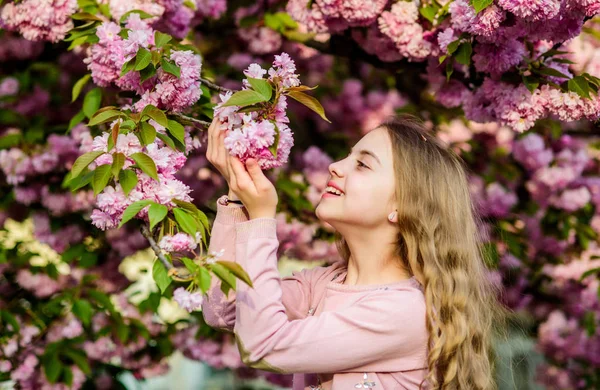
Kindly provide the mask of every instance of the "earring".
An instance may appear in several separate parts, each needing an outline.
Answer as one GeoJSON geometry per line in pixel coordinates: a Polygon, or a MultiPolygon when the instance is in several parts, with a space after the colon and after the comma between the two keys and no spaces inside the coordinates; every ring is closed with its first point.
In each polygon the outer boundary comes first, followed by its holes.
{"type": "Polygon", "coordinates": [[[391,213],[390,213],[388,217],[389,220],[392,221],[393,221],[393,220],[396,216],[397,212],[395,211],[391,213]]]}

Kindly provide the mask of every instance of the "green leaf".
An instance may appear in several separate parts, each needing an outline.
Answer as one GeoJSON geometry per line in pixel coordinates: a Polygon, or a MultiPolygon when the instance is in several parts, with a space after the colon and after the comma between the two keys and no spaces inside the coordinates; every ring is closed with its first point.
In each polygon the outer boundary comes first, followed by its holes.
{"type": "Polygon", "coordinates": [[[153,105],[147,105],[143,110],[141,114],[141,118],[143,118],[147,116],[152,119],[160,125],[164,127],[168,127],[168,121],[166,116],[164,112],[153,105]]]}
{"type": "Polygon", "coordinates": [[[589,93],[590,89],[587,81],[584,77],[580,76],[576,76],[568,81],[568,87],[569,91],[575,92],[582,97],[590,99],[591,97],[589,93]]]}
{"type": "Polygon", "coordinates": [[[84,98],[83,105],[83,111],[87,118],[91,118],[94,114],[100,107],[102,98],[102,90],[99,88],[94,88],[87,93],[84,98]]]}
{"type": "Polygon", "coordinates": [[[460,39],[456,39],[458,40],[453,41],[447,45],[447,51],[449,55],[452,55],[458,48],[460,44],[461,40],[460,39]]]}
{"type": "Polygon", "coordinates": [[[221,265],[232,273],[238,278],[251,287],[253,287],[252,281],[249,276],[243,268],[237,263],[230,261],[221,260],[216,262],[216,263],[221,265]]]}
{"type": "Polygon", "coordinates": [[[160,222],[164,219],[168,212],[168,208],[161,204],[152,204],[149,208],[148,212],[150,224],[150,228],[151,230],[160,222]]]}
{"type": "Polygon", "coordinates": [[[132,171],[128,169],[122,170],[119,174],[119,183],[124,192],[127,197],[131,190],[137,185],[138,179],[137,175],[132,171]]]}
{"type": "Polygon", "coordinates": [[[271,85],[267,80],[263,79],[252,78],[248,77],[247,79],[253,89],[264,97],[265,101],[269,101],[272,96],[273,89],[271,85]]]}
{"type": "Polygon", "coordinates": [[[80,12],[82,13],[76,13],[72,15],[71,16],[72,19],[77,20],[84,20],[97,21],[104,22],[102,21],[104,20],[97,16],[90,13],[84,12],[80,12]]]}
{"type": "Polygon", "coordinates": [[[178,122],[174,120],[168,120],[168,123],[167,128],[170,134],[176,139],[183,144],[185,143],[185,129],[183,125],[182,125],[178,122]]]}
{"type": "Polygon", "coordinates": [[[176,204],[179,207],[185,210],[189,213],[193,215],[206,229],[210,228],[208,220],[206,214],[199,210],[193,203],[184,201],[177,199],[172,199],[172,202],[176,204]]]}
{"type": "Polygon", "coordinates": [[[236,284],[236,279],[234,275],[226,268],[222,265],[218,263],[210,264],[211,271],[222,281],[222,288],[223,292],[227,295],[227,290],[231,289],[235,290],[236,284]]]}
{"type": "Polygon", "coordinates": [[[192,260],[186,257],[182,257],[181,259],[185,266],[190,272],[190,273],[194,273],[201,267],[192,260]]]}
{"type": "Polygon", "coordinates": [[[156,131],[154,127],[150,124],[147,122],[142,122],[141,126],[140,137],[144,145],[148,145],[155,141],[156,135],[156,131]]]}
{"type": "Polygon", "coordinates": [[[121,113],[120,111],[111,109],[109,110],[103,111],[93,115],[88,123],[88,126],[93,126],[114,120],[120,117],[121,113]]]}
{"type": "Polygon", "coordinates": [[[46,359],[44,359],[44,370],[46,377],[51,384],[56,383],[63,369],[63,365],[56,355],[54,356],[50,356],[46,359]]]}
{"type": "Polygon", "coordinates": [[[123,65],[120,72],[120,76],[123,76],[133,70],[135,65],[136,58],[134,56],[133,58],[123,64],[123,65]]]}
{"type": "Polygon", "coordinates": [[[97,196],[107,185],[112,173],[110,164],[104,164],[96,168],[94,172],[94,176],[92,180],[92,187],[94,190],[94,194],[97,196]]]}
{"type": "Polygon", "coordinates": [[[210,288],[212,278],[208,270],[204,267],[200,267],[199,272],[197,276],[197,283],[203,293],[207,293],[210,288]]]}
{"type": "Polygon", "coordinates": [[[100,307],[107,310],[112,313],[116,313],[116,310],[112,302],[107,294],[98,290],[91,289],[87,291],[88,296],[93,299],[96,303],[100,307]]]}
{"type": "Polygon", "coordinates": [[[291,91],[287,94],[295,100],[309,108],[321,116],[321,118],[330,123],[332,122],[325,116],[324,109],[319,101],[313,97],[302,92],[291,91]]]}
{"type": "Polygon", "coordinates": [[[275,15],[282,23],[284,26],[290,29],[296,29],[298,28],[298,24],[288,13],[284,12],[277,12],[275,15]]]}
{"type": "Polygon", "coordinates": [[[539,86],[539,81],[536,77],[532,76],[522,76],[522,78],[523,82],[530,92],[533,93],[535,89],[539,86]]]}
{"type": "Polygon", "coordinates": [[[151,18],[154,16],[146,12],[139,10],[131,10],[133,11],[129,11],[122,15],[119,21],[120,25],[126,22],[129,17],[132,13],[136,13],[139,14],[141,19],[146,19],[151,18]]]}
{"type": "Polygon", "coordinates": [[[149,65],[152,59],[152,56],[150,52],[146,49],[142,47],[140,48],[139,48],[135,58],[135,64],[134,69],[135,71],[139,71],[145,68],[149,65]]]}
{"type": "Polygon", "coordinates": [[[597,268],[590,269],[586,271],[580,276],[579,280],[580,282],[582,281],[589,276],[595,274],[599,274],[600,276],[600,267],[595,267],[597,268]]]}
{"type": "Polygon", "coordinates": [[[156,136],[161,140],[168,146],[172,149],[175,150],[176,150],[176,148],[175,144],[171,138],[167,135],[159,133],[157,133],[156,136]]]}
{"type": "Polygon", "coordinates": [[[85,115],[81,109],[79,112],[72,117],[68,125],[68,131],[69,131],[78,124],[82,122],[85,117],[85,115]]]}
{"type": "Polygon", "coordinates": [[[455,57],[456,61],[464,65],[469,65],[471,60],[472,50],[472,46],[470,42],[463,42],[458,48],[456,53],[454,57],[455,57]]]}
{"type": "Polygon", "coordinates": [[[115,177],[119,177],[119,174],[124,165],[126,157],[123,153],[116,153],[114,154],[113,155],[113,161],[111,169],[111,175],[115,177]]]}
{"type": "MultiPolygon", "coordinates": [[[[0,310],[0,318],[5,322],[11,325],[12,326],[12,330],[15,334],[20,332],[20,327],[19,323],[14,315],[8,311],[4,310],[0,310]]],[[[4,328],[4,331],[6,331],[6,328],[4,328]]]]}
{"type": "Polygon", "coordinates": [[[124,344],[126,343],[129,338],[130,334],[130,328],[125,323],[121,322],[120,321],[117,325],[116,330],[117,335],[120,341],[124,344]]]}
{"type": "Polygon", "coordinates": [[[446,80],[449,81],[452,74],[453,74],[454,68],[453,63],[454,65],[454,61],[447,61],[446,64],[446,70],[445,68],[446,74],[446,80]]]}
{"type": "Polygon", "coordinates": [[[124,211],[122,220],[119,225],[119,227],[123,226],[127,222],[133,218],[138,214],[140,210],[149,205],[155,203],[151,200],[145,199],[147,200],[143,200],[137,201],[133,203],[124,211]]]}
{"type": "Polygon", "coordinates": [[[3,136],[0,136],[0,149],[7,149],[17,145],[22,141],[22,135],[19,133],[14,133],[10,134],[7,134],[3,136]]]}
{"type": "Polygon", "coordinates": [[[158,258],[154,261],[152,273],[153,278],[160,290],[163,294],[168,286],[171,284],[172,280],[168,275],[167,270],[158,258]]]}
{"type": "Polygon", "coordinates": [[[538,69],[533,69],[531,70],[535,72],[543,75],[561,78],[569,79],[570,76],[566,75],[563,73],[555,69],[545,66],[538,69]]]}
{"type": "Polygon", "coordinates": [[[91,374],[91,369],[88,363],[88,359],[84,352],[73,349],[68,349],[63,352],[68,357],[80,368],[83,373],[87,375],[91,374]]]}
{"type": "Polygon", "coordinates": [[[72,98],[71,102],[75,101],[79,95],[82,89],[89,80],[91,78],[91,74],[86,74],[75,83],[72,89],[72,98]]]}
{"type": "Polygon", "coordinates": [[[142,171],[157,181],[159,181],[157,174],[157,170],[154,162],[151,157],[142,152],[138,152],[128,156],[133,159],[142,171]]]}
{"type": "Polygon", "coordinates": [[[93,162],[96,158],[105,153],[106,152],[100,151],[93,151],[84,154],[78,157],[73,166],[71,170],[72,177],[75,178],[80,175],[83,170],[89,166],[89,164],[93,162]]]}
{"type": "Polygon", "coordinates": [[[86,328],[90,324],[93,312],[91,304],[86,300],[79,299],[74,302],[72,308],[73,314],[77,316],[82,322],[86,328]]]}
{"type": "Polygon", "coordinates": [[[178,208],[174,208],[173,213],[180,229],[195,239],[195,235],[198,229],[198,224],[194,218],[189,214],[182,209],[178,208]]]}
{"type": "Polygon", "coordinates": [[[264,22],[265,26],[275,31],[280,32],[284,29],[284,25],[283,24],[274,14],[266,13],[265,12],[264,18],[264,22]]]}
{"type": "Polygon", "coordinates": [[[171,62],[166,60],[165,58],[161,58],[161,66],[164,72],[171,74],[177,77],[178,79],[180,76],[180,67],[177,65],[171,62]]]}
{"type": "Polygon", "coordinates": [[[481,12],[483,10],[489,6],[493,3],[493,0],[471,0],[471,4],[477,13],[481,12]]]}
{"type": "Polygon", "coordinates": [[[157,48],[161,48],[172,40],[172,36],[168,34],[163,33],[159,31],[156,31],[155,34],[154,39],[155,45],[157,48]]]}
{"type": "Polygon", "coordinates": [[[275,128],[275,132],[274,141],[272,145],[268,147],[268,148],[274,157],[275,158],[277,158],[277,153],[280,136],[280,132],[277,125],[274,121],[271,121],[273,124],[275,128]]]}
{"type": "Polygon", "coordinates": [[[233,94],[226,103],[223,104],[224,107],[229,106],[242,106],[242,107],[258,103],[267,101],[263,95],[253,90],[242,90],[233,94]]]}
{"type": "Polygon", "coordinates": [[[145,68],[140,71],[140,82],[142,82],[142,83],[150,78],[156,74],[156,69],[154,65],[152,64],[148,64],[145,68]]]}
{"type": "Polygon", "coordinates": [[[436,15],[439,9],[439,7],[435,5],[430,5],[419,9],[420,14],[430,22],[433,23],[436,15]]]}
{"type": "Polygon", "coordinates": [[[91,182],[94,175],[94,171],[89,171],[84,174],[74,178],[74,179],[69,180],[68,184],[68,188],[73,192],[77,191],[77,190],[86,186],[91,182]]]}

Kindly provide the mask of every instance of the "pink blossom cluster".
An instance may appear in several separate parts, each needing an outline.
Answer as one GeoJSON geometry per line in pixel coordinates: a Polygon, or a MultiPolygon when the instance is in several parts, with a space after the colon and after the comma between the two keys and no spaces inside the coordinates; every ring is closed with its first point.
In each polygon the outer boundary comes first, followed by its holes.
{"type": "Polygon", "coordinates": [[[543,267],[543,271],[549,278],[547,289],[549,293],[561,297],[564,301],[563,309],[551,312],[546,321],[540,325],[538,345],[545,355],[550,356],[557,365],[540,367],[540,380],[547,384],[549,379],[557,380],[567,388],[585,389],[585,382],[577,379],[582,377],[590,370],[597,370],[600,365],[600,359],[597,352],[600,347],[600,337],[597,333],[589,335],[586,329],[581,326],[583,317],[590,314],[595,322],[600,315],[600,303],[597,293],[600,283],[594,275],[589,276],[581,280],[584,273],[600,266],[600,260],[597,259],[600,252],[596,243],[592,243],[589,248],[576,258],[568,258],[564,264],[553,265],[547,264],[543,267]],[[551,378],[542,378],[547,372],[551,372],[551,378]],[[579,362],[589,362],[589,367],[585,366],[579,362]]]}
{"type": "Polygon", "coordinates": [[[3,27],[9,30],[16,30],[25,38],[32,41],[44,41],[57,42],[63,39],[68,31],[73,28],[73,23],[70,16],[77,11],[78,5],[76,0],[24,0],[17,3],[7,3],[2,9],[0,16],[3,27]]]}
{"type": "Polygon", "coordinates": [[[16,276],[16,282],[23,288],[30,291],[38,298],[46,298],[63,289],[66,283],[67,278],[63,276],[56,280],[53,279],[44,273],[33,273],[27,269],[20,269],[16,276]]]}
{"type": "Polygon", "coordinates": [[[203,301],[203,297],[201,292],[191,292],[182,287],[176,288],[173,293],[173,299],[178,303],[180,307],[189,312],[197,310],[201,307],[203,301]]]}
{"type": "Polygon", "coordinates": [[[341,260],[334,242],[318,239],[315,236],[319,226],[316,222],[308,224],[293,218],[289,220],[285,213],[279,213],[276,215],[277,223],[277,234],[280,244],[278,251],[278,256],[284,256],[295,259],[310,261],[324,261],[331,263],[341,260]]]}
{"type": "Polygon", "coordinates": [[[573,139],[565,135],[551,147],[546,146],[544,141],[538,134],[530,133],[515,142],[513,150],[514,158],[522,164],[530,172],[530,179],[525,184],[534,200],[543,206],[553,206],[571,212],[578,210],[592,201],[592,195],[597,193],[596,189],[597,185],[594,176],[582,177],[583,173],[590,162],[590,157],[587,152],[585,143],[573,139]]]}
{"type": "Polygon", "coordinates": [[[56,191],[56,187],[45,183],[39,179],[54,173],[63,173],[70,169],[79,154],[79,149],[90,132],[83,126],[76,126],[68,136],[52,134],[47,138],[45,146],[36,148],[31,154],[26,154],[21,148],[13,148],[0,151],[0,168],[4,174],[8,183],[14,185],[13,189],[16,201],[25,205],[31,205],[38,202],[48,209],[52,215],[59,216],[71,213],[89,210],[94,202],[93,192],[85,190],[74,193],[64,190],[56,191]],[[35,176],[36,180],[32,181],[35,176]]]}
{"type": "MultiPolygon", "coordinates": [[[[134,163],[130,156],[135,153],[144,152],[154,161],[157,171],[159,180],[156,181],[141,171],[136,169],[138,176],[138,181],[136,186],[126,197],[119,183],[115,186],[107,186],[98,196],[96,202],[97,209],[92,212],[91,218],[94,225],[103,230],[111,229],[118,225],[126,208],[134,202],[147,199],[170,207],[174,207],[173,199],[191,201],[190,193],[191,189],[181,181],[175,177],[175,173],[183,167],[187,159],[183,153],[172,149],[167,146],[158,138],[150,144],[143,147],[134,133],[120,134],[114,147],[110,152],[99,157],[95,162],[96,166],[107,164],[112,164],[112,154],[117,153],[123,153],[126,157],[124,169],[131,167],[134,163]]],[[[82,148],[82,152],[93,151],[107,151],[109,133],[105,133],[94,138],[88,150],[82,148]]],[[[151,120],[157,132],[165,134],[166,130],[161,126],[151,120]]],[[[141,217],[147,218],[147,208],[140,212],[141,217]]],[[[188,134],[187,141],[191,144],[191,138],[188,134]]]]}
{"type": "Polygon", "coordinates": [[[196,3],[197,13],[199,15],[206,18],[219,19],[227,10],[227,0],[196,0],[195,3],[196,3]]]}
{"type": "Polygon", "coordinates": [[[167,252],[179,252],[190,251],[195,250],[197,246],[196,239],[184,233],[178,233],[174,235],[164,235],[157,245],[162,249],[167,252]]]}
{"type": "Polygon", "coordinates": [[[281,34],[267,27],[261,26],[253,26],[246,28],[240,28],[238,31],[238,36],[247,43],[249,52],[258,55],[272,53],[281,49],[283,41],[281,34]]]}
{"type": "Polygon", "coordinates": [[[181,69],[179,78],[159,68],[156,75],[140,84],[140,72],[132,71],[120,77],[121,67],[134,57],[140,48],[154,50],[154,31],[146,21],[140,19],[139,14],[130,14],[125,27],[129,29],[128,36],[125,40],[118,35],[121,30],[120,26],[113,22],[106,22],[99,26],[96,33],[99,39],[97,44],[92,45],[89,55],[85,60],[95,83],[100,86],[108,86],[114,84],[121,89],[134,91],[142,97],[132,107],[140,112],[147,104],[152,104],[162,109],[180,111],[194,104],[201,96],[200,83],[201,59],[191,51],[171,51],[169,59],[181,69]]]}
{"type": "Polygon", "coordinates": [[[32,216],[34,223],[34,235],[37,240],[50,246],[54,250],[59,253],[62,253],[72,245],[81,242],[85,236],[85,232],[81,226],[76,224],[63,224],[60,228],[53,230],[51,229],[49,216],[45,213],[39,211],[32,214],[32,216]]]}
{"type": "MultiPolygon", "coordinates": [[[[239,158],[243,163],[249,158],[255,158],[263,170],[276,167],[286,164],[293,142],[292,132],[288,125],[289,119],[286,114],[287,102],[285,95],[280,95],[274,105],[270,105],[265,109],[248,113],[238,113],[239,106],[222,106],[233,94],[229,92],[220,96],[221,101],[215,108],[214,113],[220,120],[222,124],[221,131],[227,131],[224,142],[229,153],[239,158]],[[274,146],[277,137],[276,157],[269,148],[274,146]]],[[[272,67],[267,71],[257,64],[251,64],[243,73],[248,77],[262,79],[268,72],[268,80],[275,85],[276,90],[282,90],[300,85],[294,62],[286,52],[276,56],[272,67]]],[[[247,78],[244,82],[244,90],[249,86],[247,78]]]]}
{"type": "Polygon", "coordinates": [[[228,335],[223,335],[221,340],[216,340],[205,338],[197,339],[198,325],[192,325],[178,332],[172,336],[172,342],[183,355],[190,359],[201,361],[216,369],[221,369],[225,368],[236,369],[244,366],[243,365],[238,349],[233,339],[228,335]]]}
{"type": "Polygon", "coordinates": [[[4,62],[11,60],[23,60],[37,57],[43,51],[43,42],[37,41],[32,41],[24,38],[12,32],[5,31],[2,38],[0,41],[0,61],[4,62]]]}
{"type": "Polygon", "coordinates": [[[469,181],[470,187],[474,201],[477,205],[480,215],[487,217],[502,218],[508,217],[513,206],[518,203],[518,199],[514,191],[497,182],[486,184],[480,176],[471,176],[469,181]]]}
{"type": "Polygon", "coordinates": [[[418,22],[419,14],[419,8],[417,2],[411,2],[401,1],[393,4],[390,11],[384,11],[378,19],[379,28],[381,32],[395,43],[397,51],[403,56],[412,60],[421,61],[428,57],[437,55],[438,49],[432,34],[425,34],[422,25],[418,22]]]}
{"type": "Polygon", "coordinates": [[[523,84],[516,87],[501,81],[495,81],[490,78],[486,78],[481,87],[472,93],[466,90],[461,94],[461,98],[466,117],[471,120],[478,122],[494,121],[512,128],[517,131],[522,132],[532,127],[539,118],[554,117],[563,121],[573,121],[582,119],[593,120],[600,118],[600,99],[596,97],[589,99],[584,98],[573,92],[563,92],[547,85],[543,85],[532,93],[523,84]]]}
{"type": "MultiPolygon", "coordinates": [[[[365,93],[363,82],[357,79],[351,78],[344,80],[341,92],[334,96],[324,98],[322,103],[325,110],[331,118],[340,128],[349,133],[358,127],[361,133],[365,134],[375,128],[386,119],[395,114],[395,110],[407,104],[407,99],[394,89],[385,91],[374,89],[365,93]]],[[[324,128],[326,124],[321,124],[324,128]]]]}

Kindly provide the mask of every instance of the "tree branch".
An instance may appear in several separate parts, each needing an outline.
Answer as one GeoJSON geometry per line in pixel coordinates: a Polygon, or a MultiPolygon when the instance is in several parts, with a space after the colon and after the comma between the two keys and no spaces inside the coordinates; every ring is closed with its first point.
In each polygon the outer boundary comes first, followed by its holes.
{"type": "Polygon", "coordinates": [[[233,92],[233,91],[227,88],[219,86],[219,85],[213,83],[206,79],[202,78],[200,78],[200,82],[205,85],[210,89],[220,92],[233,92]]]}
{"type": "Polygon", "coordinates": [[[168,271],[175,268],[166,258],[163,254],[161,250],[158,246],[151,233],[147,225],[143,224],[140,229],[142,234],[149,242],[151,247],[157,256],[160,261],[161,261],[168,271]]]}
{"type": "Polygon", "coordinates": [[[204,128],[208,128],[210,126],[210,122],[205,121],[201,120],[188,116],[184,115],[180,113],[171,113],[169,114],[175,116],[183,121],[185,121],[192,125],[198,125],[204,128]]]}

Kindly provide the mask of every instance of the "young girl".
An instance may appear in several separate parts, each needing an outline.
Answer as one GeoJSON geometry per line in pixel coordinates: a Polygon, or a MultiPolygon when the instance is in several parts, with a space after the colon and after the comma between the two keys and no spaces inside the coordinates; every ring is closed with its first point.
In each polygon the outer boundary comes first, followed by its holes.
{"type": "Polygon", "coordinates": [[[202,307],[205,320],[211,326],[233,332],[244,363],[252,367],[282,373],[294,373],[293,389],[323,389],[344,390],[357,388],[394,389],[495,389],[491,351],[492,331],[504,321],[504,310],[497,301],[498,290],[488,280],[478,237],[478,231],[463,165],[458,157],[425,131],[420,123],[407,116],[381,125],[365,135],[345,158],[329,165],[330,179],[316,210],[317,218],[333,226],[339,236],[338,246],[344,262],[294,273],[291,277],[280,278],[277,267],[276,207],[278,202],[277,191],[252,158],[244,164],[228,154],[223,145],[224,133],[215,121],[210,127],[207,158],[223,174],[229,185],[229,195],[219,198],[209,251],[224,249],[224,259],[235,260],[247,271],[253,282],[253,288],[237,282],[237,292],[224,297],[216,278],[202,307]]]}

